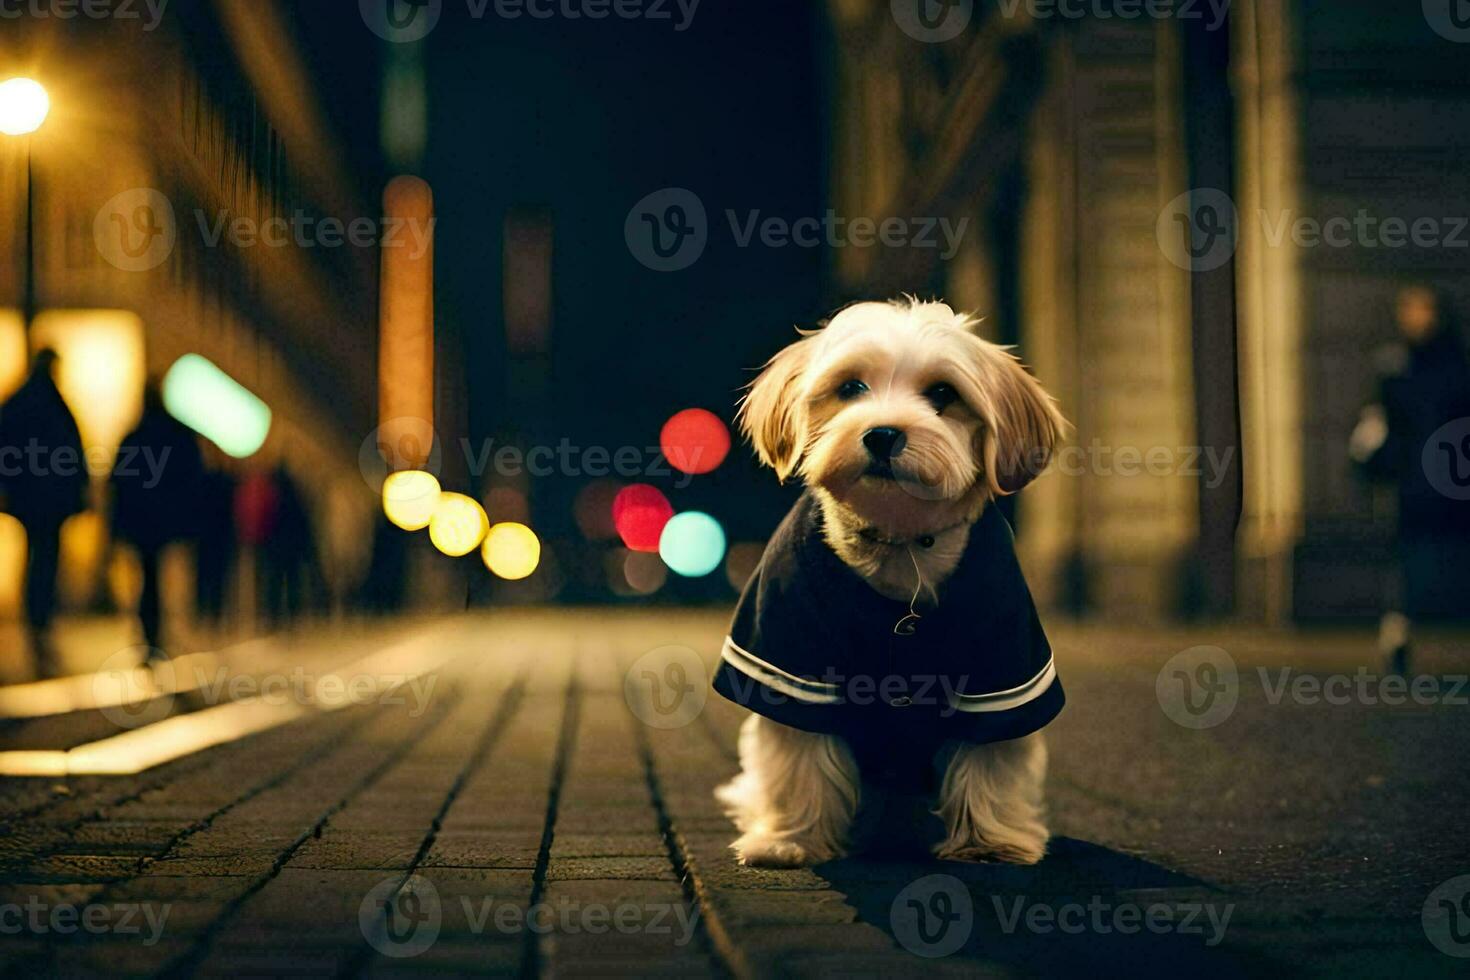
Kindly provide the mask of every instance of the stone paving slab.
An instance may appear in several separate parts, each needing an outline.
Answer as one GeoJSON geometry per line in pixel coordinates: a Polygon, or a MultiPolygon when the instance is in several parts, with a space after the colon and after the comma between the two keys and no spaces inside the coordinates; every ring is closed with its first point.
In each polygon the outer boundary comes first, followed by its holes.
{"type": "MultiPolygon", "coordinates": [[[[378,703],[326,714],[127,778],[0,782],[0,905],[168,910],[158,941],[115,931],[66,936],[29,930],[0,942],[0,972],[6,975],[591,976],[1061,976],[1082,973],[1213,976],[1453,976],[1461,963],[1430,946],[1418,916],[1430,888],[1470,869],[1463,770],[1470,728],[1449,706],[1310,705],[1270,699],[1278,668],[1350,672],[1371,657],[1371,641],[1345,635],[1053,630],[1070,704],[1050,735],[1053,842],[1048,860],[1030,869],[861,856],[793,872],[741,868],[727,846],[735,834],[711,792],[733,773],[741,710],[712,697],[688,723],[671,729],[645,724],[646,704],[625,671],[649,649],[685,645],[712,663],[723,628],[719,613],[565,612],[498,612],[442,627],[452,653],[424,713],[378,703]],[[1160,712],[1154,687],[1159,667],[1182,648],[1212,641],[1230,650],[1240,666],[1239,704],[1229,722],[1203,732],[1180,728],[1160,712]],[[1219,945],[1185,933],[1125,934],[1105,918],[1074,933],[1017,923],[1016,914],[1087,915],[1090,908],[1230,911],[1219,945]],[[905,889],[933,875],[947,875],[972,904],[964,936],[943,956],[904,927],[905,889]]],[[[1457,663],[1452,648],[1426,656],[1426,669],[1452,673],[1457,663]]]]}

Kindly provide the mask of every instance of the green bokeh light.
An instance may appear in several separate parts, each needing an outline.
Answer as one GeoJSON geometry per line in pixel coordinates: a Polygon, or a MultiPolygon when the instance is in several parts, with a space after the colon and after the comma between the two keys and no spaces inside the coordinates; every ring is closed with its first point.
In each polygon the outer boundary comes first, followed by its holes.
{"type": "Polygon", "coordinates": [[[253,455],[264,443],[271,428],[272,412],[265,403],[205,358],[196,354],[186,354],[175,362],[163,380],[163,396],[166,409],[173,417],[208,439],[230,456],[242,459],[253,455]]]}

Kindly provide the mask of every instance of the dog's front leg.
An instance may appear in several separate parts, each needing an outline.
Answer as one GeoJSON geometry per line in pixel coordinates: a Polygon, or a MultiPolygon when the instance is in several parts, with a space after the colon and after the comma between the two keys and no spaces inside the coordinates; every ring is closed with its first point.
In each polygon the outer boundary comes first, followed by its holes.
{"type": "Polygon", "coordinates": [[[1043,859],[1049,835],[1043,816],[1043,786],[1048,756],[1042,734],[1036,733],[1017,740],[962,747],[950,760],[943,782],[938,814],[945,822],[949,837],[934,850],[939,858],[961,861],[994,861],[1030,865],[1043,859]]]}
{"type": "Polygon", "coordinates": [[[859,799],[859,771],[850,751],[842,739],[792,729],[755,714],[743,724],[739,739],[740,775],[715,793],[743,834],[731,845],[743,864],[766,867],[801,867],[842,856],[859,799]]]}

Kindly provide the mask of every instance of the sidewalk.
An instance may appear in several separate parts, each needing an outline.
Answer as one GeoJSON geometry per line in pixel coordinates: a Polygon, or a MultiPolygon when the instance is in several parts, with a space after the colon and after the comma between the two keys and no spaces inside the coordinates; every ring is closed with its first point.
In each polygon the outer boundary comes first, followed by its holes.
{"type": "MultiPolygon", "coordinates": [[[[409,631],[447,662],[427,700],[379,698],[363,706],[321,713],[127,777],[0,780],[0,909],[36,907],[41,918],[0,945],[0,970],[35,975],[199,973],[609,975],[1354,976],[1461,976],[1470,943],[1421,920],[1470,870],[1464,827],[1470,712],[1441,689],[1437,703],[1314,702],[1292,678],[1350,676],[1373,661],[1371,637],[1357,634],[1152,633],[1058,627],[1051,630],[1070,704],[1052,730],[1049,793],[1054,835],[1050,856],[1035,869],[853,857],[804,871],[763,871],[738,867],[726,847],[734,835],[710,791],[734,772],[733,737],[742,713],[670,670],[670,646],[713,655],[724,624],[718,612],[500,611],[409,631]],[[1236,673],[1229,713],[1195,729],[1173,722],[1161,703],[1160,668],[1198,643],[1224,648],[1236,673]],[[67,906],[95,915],[97,926],[62,935],[48,917],[67,906]]],[[[336,656],[365,656],[389,639],[381,630],[345,639],[336,656]]],[[[1425,655],[1424,671],[1465,672],[1450,643],[1425,655]]]]}

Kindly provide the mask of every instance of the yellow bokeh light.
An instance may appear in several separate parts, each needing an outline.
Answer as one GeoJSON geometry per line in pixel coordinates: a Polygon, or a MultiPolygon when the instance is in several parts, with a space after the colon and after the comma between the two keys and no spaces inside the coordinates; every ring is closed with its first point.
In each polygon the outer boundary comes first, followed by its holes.
{"type": "Polygon", "coordinates": [[[0,400],[6,399],[19,388],[27,376],[29,365],[29,358],[24,322],[18,311],[10,310],[0,310],[0,400]]]}
{"type": "Polygon", "coordinates": [[[383,488],[383,503],[384,513],[395,526],[408,531],[417,531],[429,526],[441,496],[440,484],[436,477],[426,471],[412,470],[390,474],[385,481],[383,488]]]}
{"type": "Polygon", "coordinates": [[[82,607],[95,596],[99,583],[98,578],[107,549],[109,532],[105,515],[90,508],[68,518],[62,526],[60,538],[61,558],[57,581],[59,594],[65,604],[82,607]]]}
{"type": "Polygon", "coordinates": [[[535,533],[527,525],[511,522],[496,524],[489,532],[482,549],[482,556],[487,568],[494,574],[506,580],[517,580],[529,577],[539,566],[541,555],[541,544],[535,533]]]}
{"type": "Polygon", "coordinates": [[[118,309],[51,309],[40,312],[32,323],[30,340],[32,352],[48,347],[61,355],[56,383],[75,417],[92,471],[104,475],[110,470],[117,447],[141,416],[146,371],[144,322],[134,312],[118,309]]]}
{"type": "Polygon", "coordinates": [[[21,77],[15,77],[0,83],[0,132],[13,136],[26,135],[39,129],[49,113],[50,99],[44,87],[37,80],[21,77]]]}
{"type": "Polygon", "coordinates": [[[22,589],[27,550],[27,538],[23,527],[19,521],[10,515],[0,513],[0,619],[13,618],[21,613],[22,589]]]}
{"type": "Polygon", "coordinates": [[[485,540],[489,527],[488,517],[482,506],[474,499],[459,493],[442,493],[434,510],[429,526],[431,541],[438,550],[451,557],[459,557],[469,554],[485,540]]]}

